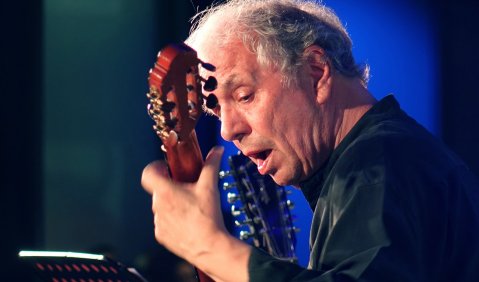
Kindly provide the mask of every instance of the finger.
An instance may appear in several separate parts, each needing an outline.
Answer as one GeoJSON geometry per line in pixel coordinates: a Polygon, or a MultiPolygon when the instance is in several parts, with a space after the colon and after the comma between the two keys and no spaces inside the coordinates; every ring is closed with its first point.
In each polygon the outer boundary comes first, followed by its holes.
{"type": "MultiPolygon", "coordinates": [[[[218,182],[218,172],[220,167],[222,156],[224,151],[224,147],[220,146],[216,146],[211,149],[207,156],[202,170],[199,178],[197,183],[207,183],[214,180],[213,187],[216,187],[218,182]]],[[[204,186],[209,186],[208,184],[204,186]]]]}
{"type": "Polygon", "coordinates": [[[165,147],[169,148],[173,147],[178,144],[178,136],[177,134],[173,129],[169,134],[164,143],[165,147]]]}
{"type": "Polygon", "coordinates": [[[167,164],[163,161],[153,161],[144,168],[141,179],[141,184],[145,190],[150,194],[153,194],[154,187],[162,186],[162,184],[169,181],[169,174],[167,164]]]}

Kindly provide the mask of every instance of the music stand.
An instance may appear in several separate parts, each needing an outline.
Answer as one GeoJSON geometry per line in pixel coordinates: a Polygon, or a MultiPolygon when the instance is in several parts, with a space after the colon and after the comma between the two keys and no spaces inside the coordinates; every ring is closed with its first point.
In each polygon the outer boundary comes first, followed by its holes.
{"type": "Polygon", "coordinates": [[[101,255],[84,253],[68,252],[36,251],[20,251],[19,256],[20,260],[32,265],[36,272],[43,281],[56,282],[147,282],[135,269],[129,268],[118,262],[101,255]]]}

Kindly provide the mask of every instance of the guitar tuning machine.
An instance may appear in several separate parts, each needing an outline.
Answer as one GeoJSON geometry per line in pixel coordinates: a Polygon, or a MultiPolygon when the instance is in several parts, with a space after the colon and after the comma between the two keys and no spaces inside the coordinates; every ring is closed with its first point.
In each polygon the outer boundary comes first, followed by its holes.
{"type": "Polygon", "coordinates": [[[249,209],[252,213],[257,213],[258,211],[258,207],[257,205],[252,203],[248,203],[249,209]]]}
{"type": "Polygon", "coordinates": [[[208,79],[203,79],[205,78],[200,77],[200,80],[204,82],[203,90],[204,88],[204,90],[209,92],[214,91],[217,87],[218,82],[217,81],[215,77],[211,76],[209,76],[208,79]]]}
{"type": "Polygon", "coordinates": [[[200,60],[200,63],[203,68],[211,72],[212,72],[216,71],[216,67],[213,65],[209,63],[204,62],[200,60]]]}
{"type": "Polygon", "coordinates": [[[290,201],[292,200],[288,200],[287,199],[286,204],[291,211],[292,208],[293,210],[295,206],[294,202],[290,201]]]}
{"type": "Polygon", "coordinates": [[[289,230],[294,232],[296,233],[299,233],[300,232],[300,228],[296,227],[292,227],[288,229],[291,229],[289,230]]]}
{"type": "Polygon", "coordinates": [[[237,227],[250,226],[254,226],[255,223],[257,225],[261,223],[261,218],[258,216],[257,216],[252,219],[248,218],[242,221],[235,220],[235,226],[237,227]]]}
{"type": "MultiPolygon", "coordinates": [[[[252,237],[253,237],[255,233],[256,233],[254,229],[250,229],[250,231],[247,231],[243,230],[239,232],[240,241],[241,240],[247,240],[252,237]]],[[[261,234],[261,235],[266,233],[267,231],[264,229],[262,229],[257,233],[261,234]]]]}
{"type": "MultiPolygon", "coordinates": [[[[209,92],[216,90],[218,83],[215,77],[211,76],[210,76],[206,79],[202,78],[204,77],[198,76],[199,80],[203,82],[203,90],[209,92]]],[[[206,102],[205,101],[205,106],[209,109],[213,109],[217,106],[218,102],[218,100],[216,96],[212,93],[211,92],[208,96],[202,95],[202,97],[206,102]]],[[[203,68],[204,68],[210,71],[214,71],[216,69],[213,65],[205,63],[202,63],[203,68]]]]}
{"type": "Polygon", "coordinates": [[[219,178],[222,179],[226,178],[227,177],[232,176],[232,172],[230,171],[220,171],[219,174],[219,178]]]}
{"type": "Polygon", "coordinates": [[[256,216],[255,218],[254,216],[253,222],[256,224],[260,224],[262,220],[262,218],[258,216],[256,216]]]}
{"type": "Polygon", "coordinates": [[[228,182],[224,182],[223,185],[223,190],[227,190],[237,187],[237,184],[234,182],[230,183],[228,182]]]}
{"type": "Polygon", "coordinates": [[[244,207],[238,208],[234,205],[232,205],[231,208],[231,214],[235,217],[239,216],[243,213],[244,213],[245,208],[244,207]]]}
{"type": "Polygon", "coordinates": [[[251,191],[247,191],[245,194],[246,197],[250,199],[254,197],[254,193],[251,191]]]}
{"type": "Polygon", "coordinates": [[[211,93],[207,96],[202,95],[203,99],[207,100],[206,101],[204,105],[209,109],[213,109],[216,108],[217,104],[218,104],[218,100],[216,96],[212,93],[211,93]]]}
{"type": "Polygon", "coordinates": [[[241,227],[246,226],[252,224],[253,221],[250,219],[244,219],[246,220],[242,221],[235,220],[235,226],[237,227],[241,227]]]}
{"type": "Polygon", "coordinates": [[[249,231],[243,231],[245,230],[241,231],[240,232],[239,234],[240,240],[247,240],[253,236],[253,233],[249,231]]]}
{"type": "Polygon", "coordinates": [[[228,203],[232,204],[240,200],[240,196],[238,194],[230,192],[228,192],[227,197],[227,199],[228,203]]]}

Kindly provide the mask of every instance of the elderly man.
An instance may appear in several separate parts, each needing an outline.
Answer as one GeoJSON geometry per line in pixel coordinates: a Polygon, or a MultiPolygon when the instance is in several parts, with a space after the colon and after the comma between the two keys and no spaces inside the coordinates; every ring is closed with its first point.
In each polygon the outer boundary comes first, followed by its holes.
{"type": "Polygon", "coordinates": [[[217,66],[214,73],[203,70],[205,76],[214,75],[219,82],[214,94],[219,102],[210,112],[221,120],[221,137],[232,142],[256,164],[260,173],[271,175],[277,184],[297,186],[303,192],[313,211],[310,243],[311,253],[308,269],[276,259],[232,237],[224,227],[218,200],[217,175],[222,149],[214,148],[207,157],[198,183],[180,183],[169,180],[163,164],[153,163],[145,168],[142,179],[143,187],[152,194],[156,239],[174,253],[184,258],[218,281],[479,281],[479,191],[477,182],[462,162],[424,129],[402,111],[392,95],[378,101],[367,90],[368,68],[358,66],[352,55],[350,38],[337,17],[331,10],[317,3],[288,0],[262,1],[248,1],[236,0],[213,8],[203,13],[194,30],[186,42],[196,50],[200,58],[217,66]]]}

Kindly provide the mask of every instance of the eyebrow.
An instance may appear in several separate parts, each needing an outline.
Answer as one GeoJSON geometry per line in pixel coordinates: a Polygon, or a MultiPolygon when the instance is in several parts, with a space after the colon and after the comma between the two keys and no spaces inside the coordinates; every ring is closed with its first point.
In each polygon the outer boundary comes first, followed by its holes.
{"type": "Polygon", "coordinates": [[[227,77],[226,81],[221,85],[222,90],[226,92],[227,91],[231,91],[231,90],[234,86],[239,84],[240,82],[239,75],[235,73],[227,77]]]}
{"type": "MultiPolygon", "coordinates": [[[[238,85],[243,84],[245,83],[245,79],[241,78],[241,76],[237,73],[233,73],[227,77],[225,82],[221,85],[222,91],[230,91],[237,87],[238,85]]],[[[257,77],[258,69],[255,68],[252,72],[248,73],[250,74],[246,81],[255,84],[257,83],[257,77]],[[252,80],[250,82],[249,78],[250,79],[252,80]]]]}

